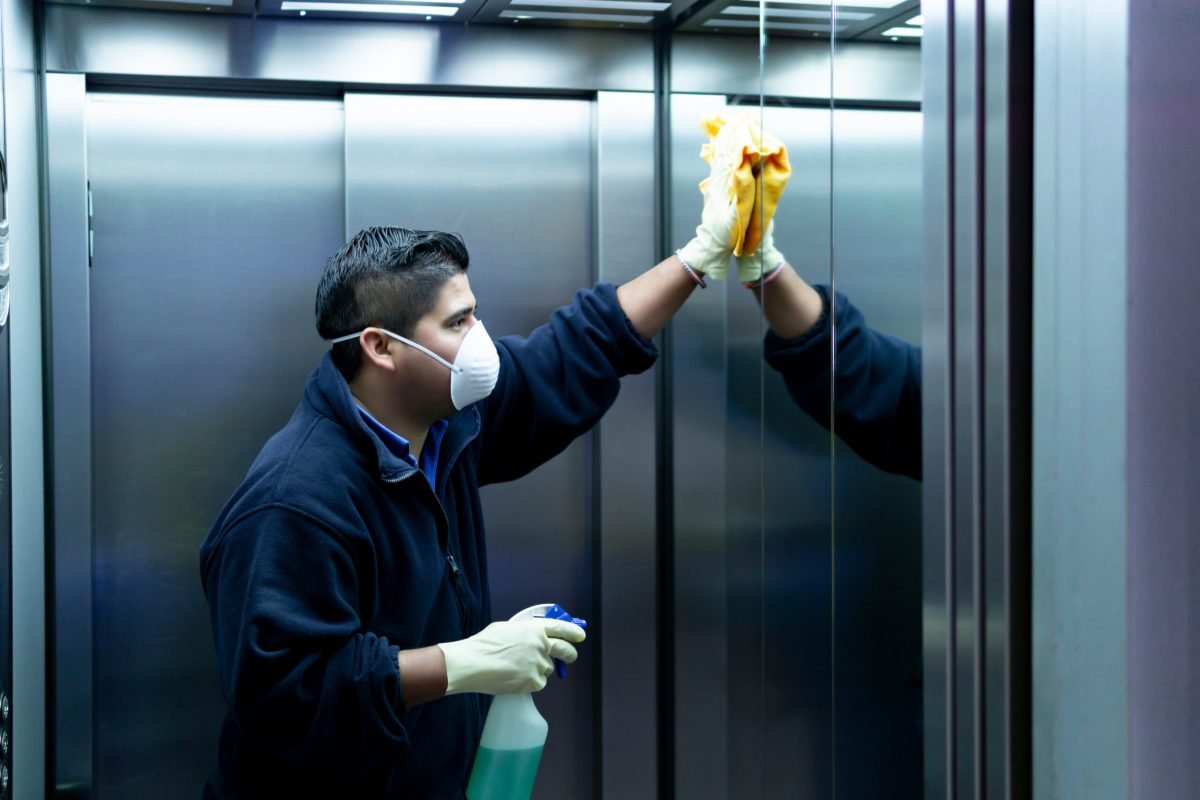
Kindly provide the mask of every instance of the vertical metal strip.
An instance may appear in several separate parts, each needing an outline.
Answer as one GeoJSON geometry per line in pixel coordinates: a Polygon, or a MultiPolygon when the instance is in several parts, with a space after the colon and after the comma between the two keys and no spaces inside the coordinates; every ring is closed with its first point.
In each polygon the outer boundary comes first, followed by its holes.
{"type": "Polygon", "coordinates": [[[1030,417],[1032,227],[1032,1],[985,0],[987,26],[982,63],[985,103],[980,113],[986,120],[984,202],[987,210],[983,268],[984,316],[982,320],[985,436],[982,462],[984,510],[981,526],[986,549],[984,654],[986,679],[982,735],[987,797],[1030,797],[1029,647],[1030,643],[1030,417]]]}
{"type": "MultiPolygon", "coordinates": [[[[596,630],[605,631],[604,597],[605,555],[603,546],[604,514],[603,446],[605,429],[602,423],[594,428],[588,437],[589,456],[588,529],[591,576],[591,612],[596,630]]],[[[604,271],[604,246],[602,224],[602,213],[600,97],[591,106],[590,123],[591,149],[591,179],[592,283],[600,282],[604,271]]],[[[598,666],[592,686],[592,712],[594,723],[592,742],[592,797],[598,800],[604,797],[604,781],[605,771],[604,752],[605,716],[604,669],[605,661],[604,644],[605,636],[592,636],[593,659],[598,666]]]]}
{"type": "Polygon", "coordinates": [[[88,789],[93,770],[92,560],[90,333],[86,177],[86,96],[84,75],[50,74],[45,81],[49,250],[50,262],[48,293],[48,420],[50,491],[47,525],[52,550],[50,583],[52,587],[48,660],[53,675],[48,694],[54,746],[51,750],[53,786],[65,791],[88,789]]]}
{"type": "Polygon", "coordinates": [[[977,344],[980,214],[978,189],[979,183],[978,51],[977,46],[978,0],[956,0],[952,35],[954,40],[955,80],[953,89],[955,140],[951,154],[954,164],[953,202],[955,219],[951,242],[951,271],[954,283],[953,310],[949,325],[955,354],[949,370],[953,389],[952,469],[954,508],[951,530],[955,551],[953,570],[953,627],[955,632],[954,725],[956,779],[952,792],[961,797],[975,797],[979,782],[978,733],[980,668],[978,654],[979,553],[977,536],[979,507],[977,458],[979,441],[978,394],[978,348],[977,344]]]}
{"type": "MultiPolygon", "coordinates": [[[[658,793],[659,800],[673,800],[675,787],[674,608],[674,459],[672,371],[672,324],[668,323],[659,336],[660,357],[657,372],[656,410],[657,520],[656,543],[657,577],[657,605],[655,617],[658,623],[657,659],[658,793]]],[[[671,251],[670,167],[671,30],[664,27],[654,31],[655,165],[655,245],[658,256],[662,257],[671,251]]]]}
{"type": "Polygon", "coordinates": [[[925,798],[939,800],[950,797],[955,784],[954,715],[955,636],[953,583],[954,543],[951,534],[954,508],[953,469],[954,392],[950,377],[954,354],[951,332],[954,289],[951,248],[955,221],[953,198],[954,176],[954,10],[953,3],[929,3],[924,10],[926,32],[922,46],[923,102],[925,117],[925,250],[923,350],[923,540],[924,586],[923,590],[925,798]]]}
{"type": "MultiPolygon", "coordinates": [[[[598,427],[597,472],[597,536],[594,544],[597,624],[589,641],[599,645],[594,655],[599,666],[595,699],[599,729],[596,737],[597,797],[650,797],[657,792],[657,727],[646,723],[646,710],[657,708],[657,616],[646,613],[656,604],[656,453],[651,444],[656,437],[654,416],[646,413],[655,403],[656,373],[625,377],[620,395],[598,427]],[[633,660],[628,653],[644,654],[633,660]]],[[[635,277],[657,258],[652,221],[654,217],[654,98],[651,92],[600,92],[596,101],[596,179],[599,280],[619,284],[635,277]]]]}

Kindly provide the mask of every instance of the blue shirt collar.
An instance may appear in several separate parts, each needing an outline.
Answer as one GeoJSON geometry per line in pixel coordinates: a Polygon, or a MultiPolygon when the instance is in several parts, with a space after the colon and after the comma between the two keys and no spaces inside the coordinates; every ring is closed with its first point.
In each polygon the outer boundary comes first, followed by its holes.
{"type": "Polygon", "coordinates": [[[356,404],[357,410],[364,421],[378,436],[391,453],[422,472],[432,487],[437,491],[437,465],[441,442],[448,427],[448,419],[440,419],[430,427],[419,461],[411,454],[410,442],[376,419],[367,411],[356,404]]]}

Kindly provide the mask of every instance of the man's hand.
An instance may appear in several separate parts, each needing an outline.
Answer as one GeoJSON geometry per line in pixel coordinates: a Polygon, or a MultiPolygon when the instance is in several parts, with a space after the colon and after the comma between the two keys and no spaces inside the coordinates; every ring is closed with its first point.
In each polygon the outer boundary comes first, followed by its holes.
{"type": "Polygon", "coordinates": [[[717,133],[713,144],[705,149],[710,161],[710,175],[699,185],[704,201],[700,224],[696,229],[695,237],[677,252],[681,260],[694,270],[720,280],[724,278],[735,243],[740,240],[740,232],[736,230],[738,217],[737,201],[733,187],[733,171],[739,164],[734,161],[735,150],[721,142],[722,135],[730,136],[731,126],[726,126],[717,133]]]}
{"type": "Polygon", "coordinates": [[[565,621],[541,618],[532,618],[506,622],[495,622],[468,639],[439,644],[445,658],[447,684],[446,695],[470,692],[497,694],[536,692],[545,687],[548,676],[554,671],[553,657],[572,664],[578,657],[573,645],[582,642],[587,636],[582,628],[565,621]]]}

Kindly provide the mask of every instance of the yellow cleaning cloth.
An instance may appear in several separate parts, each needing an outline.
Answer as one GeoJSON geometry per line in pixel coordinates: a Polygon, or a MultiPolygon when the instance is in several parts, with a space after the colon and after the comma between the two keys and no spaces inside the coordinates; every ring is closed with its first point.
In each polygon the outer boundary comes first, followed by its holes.
{"type": "MultiPolygon", "coordinates": [[[[759,245],[763,234],[772,219],[791,172],[786,148],[778,139],[762,131],[758,120],[746,115],[729,116],[716,114],[702,119],[702,127],[710,138],[710,143],[702,146],[701,157],[713,167],[713,174],[723,178],[728,173],[730,177],[730,199],[736,202],[737,216],[729,243],[735,255],[752,254],[759,245]]],[[[710,178],[700,184],[701,192],[705,191],[710,178]]]]}

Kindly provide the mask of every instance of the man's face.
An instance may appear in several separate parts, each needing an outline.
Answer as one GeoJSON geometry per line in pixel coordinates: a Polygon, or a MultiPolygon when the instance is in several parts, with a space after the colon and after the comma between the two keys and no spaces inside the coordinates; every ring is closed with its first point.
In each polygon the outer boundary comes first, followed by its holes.
{"type": "MultiPolygon", "coordinates": [[[[477,304],[465,273],[459,273],[444,283],[434,308],[417,322],[412,334],[412,339],[452,363],[466,334],[478,321],[475,314],[477,304]]],[[[450,370],[414,348],[395,342],[398,349],[404,351],[403,381],[410,391],[420,386],[420,392],[435,408],[431,411],[439,418],[455,411],[450,399],[450,370]]]]}

